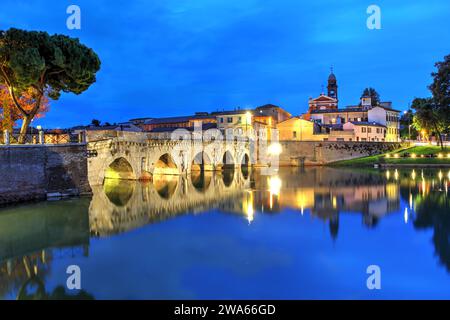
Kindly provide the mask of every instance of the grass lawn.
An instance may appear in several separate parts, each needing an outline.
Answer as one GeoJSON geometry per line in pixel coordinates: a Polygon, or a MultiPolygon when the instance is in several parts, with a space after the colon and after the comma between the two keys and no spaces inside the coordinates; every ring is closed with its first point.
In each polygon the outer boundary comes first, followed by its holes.
{"type": "Polygon", "coordinates": [[[450,157],[447,156],[450,154],[450,148],[447,147],[443,152],[439,146],[416,146],[407,149],[403,149],[394,151],[384,154],[341,161],[336,162],[331,164],[337,166],[372,166],[377,163],[396,164],[450,164],[450,157]],[[442,154],[443,158],[433,157],[434,158],[421,157],[422,155],[426,156],[431,154],[435,155],[442,154]],[[402,155],[407,153],[409,156],[404,158],[402,155]],[[411,157],[412,154],[416,154],[416,158],[411,157]],[[395,158],[397,154],[398,158],[395,158]]]}

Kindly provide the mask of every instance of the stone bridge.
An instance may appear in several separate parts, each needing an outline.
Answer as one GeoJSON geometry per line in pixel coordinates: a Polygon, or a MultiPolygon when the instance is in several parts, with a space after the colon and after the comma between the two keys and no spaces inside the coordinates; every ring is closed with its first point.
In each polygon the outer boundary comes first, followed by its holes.
{"type": "Polygon", "coordinates": [[[250,151],[249,142],[243,140],[223,141],[201,138],[193,139],[191,135],[182,137],[177,140],[153,140],[145,133],[106,131],[99,133],[94,131],[88,133],[88,161],[89,181],[91,186],[100,185],[104,183],[105,178],[130,180],[151,179],[156,175],[180,175],[187,174],[193,171],[217,171],[226,168],[239,168],[250,165],[252,153],[250,151]]]}

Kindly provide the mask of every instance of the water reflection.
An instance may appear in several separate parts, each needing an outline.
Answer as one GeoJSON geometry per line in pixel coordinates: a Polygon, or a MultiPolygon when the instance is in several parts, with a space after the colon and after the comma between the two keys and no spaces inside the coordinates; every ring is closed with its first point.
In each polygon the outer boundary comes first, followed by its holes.
{"type": "MultiPolygon", "coordinates": [[[[271,215],[281,220],[286,212],[296,212],[301,219],[311,217],[326,224],[327,241],[337,242],[343,233],[352,233],[349,229],[341,230],[343,216],[350,216],[360,219],[367,232],[381,225],[385,217],[390,216],[401,222],[401,229],[394,229],[399,234],[404,230],[432,229],[432,241],[435,253],[442,265],[450,272],[450,202],[448,192],[450,181],[450,172],[441,169],[378,170],[323,168],[312,168],[302,169],[286,168],[271,176],[263,176],[259,170],[240,170],[226,169],[221,173],[198,171],[186,176],[154,176],[152,181],[141,183],[119,180],[107,180],[104,186],[94,188],[92,199],[83,199],[10,208],[0,211],[0,296],[6,298],[38,298],[65,297],[61,287],[46,288],[47,279],[51,276],[54,261],[69,256],[89,257],[90,237],[105,239],[112,235],[126,232],[181,215],[192,214],[205,214],[215,211],[240,217],[252,229],[262,215],[271,215]]],[[[88,293],[82,292],[80,297],[93,298],[88,293]]]]}
{"type": "Polygon", "coordinates": [[[66,255],[80,255],[87,256],[89,251],[89,221],[88,212],[89,198],[80,200],[63,202],[43,203],[31,206],[14,207],[5,209],[0,212],[0,297],[7,297],[16,299],[25,299],[64,298],[63,290],[59,289],[52,293],[47,293],[43,284],[52,271],[52,265],[54,260],[66,255]],[[32,294],[29,289],[33,288],[32,294]]]}

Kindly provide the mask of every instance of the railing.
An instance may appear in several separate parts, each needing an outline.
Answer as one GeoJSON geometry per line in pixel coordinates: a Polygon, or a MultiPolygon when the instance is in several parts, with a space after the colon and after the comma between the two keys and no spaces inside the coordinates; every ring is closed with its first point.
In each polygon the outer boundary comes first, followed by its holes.
{"type": "Polygon", "coordinates": [[[20,134],[12,134],[6,129],[0,136],[0,145],[8,145],[31,144],[61,144],[82,143],[86,143],[86,136],[85,132],[81,132],[77,134],[69,133],[45,133],[44,131],[40,131],[36,134],[25,134],[23,143],[19,143],[20,134]]]}

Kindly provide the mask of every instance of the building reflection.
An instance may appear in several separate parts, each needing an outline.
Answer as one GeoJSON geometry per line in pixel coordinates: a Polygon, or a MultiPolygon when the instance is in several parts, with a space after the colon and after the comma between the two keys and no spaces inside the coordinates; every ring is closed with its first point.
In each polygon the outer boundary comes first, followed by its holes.
{"type": "Polygon", "coordinates": [[[328,223],[331,237],[337,239],[339,232],[339,219],[341,214],[353,214],[360,215],[363,224],[368,228],[374,228],[384,216],[404,211],[401,206],[402,200],[408,202],[408,212],[404,218],[408,222],[409,216],[415,212],[412,207],[437,190],[446,191],[442,197],[447,198],[449,174],[441,171],[393,170],[382,171],[366,169],[316,168],[284,168],[275,175],[269,176],[262,175],[260,170],[251,170],[245,173],[239,170],[232,170],[221,173],[197,171],[187,176],[155,176],[152,182],[138,183],[127,181],[107,181],[104,186],[96,189],[90,207],[90,226],[92,234],[100,236],[123,232],[146,224],[153,223],[182,214],[191,213],[197,214],[215,209],[228,213],[242,215],[250,224],[257,218],[257,214],[280,214],[286,208],[298,210],[301,215],[307,214],[328,223]]]}
{"type": "Polygon", "coordinates": [[[305,170],[297,169],[280,170],[278,175],[270,177],[261,177],[256,171],[252,178],[255,183],[255,201],[254,206],[258,212],[275,213],[282,212],[284,207],[298,210],[303,215],[306,211],[312,216],[330,222],[330,232],[333,238],[337,237],[339,226],[339,214],[344,213],[362,214],[363,224],[369,227],[375,226],[378,220],[389,213],[395,212],[400,208],[399,184],[387,182],[379,172],[347,170],[330,168],[310,168],[305,170]]]}
{"type": "Polygon", "coordinates": [[[93,197],[89,209],[90,229],[92,235],[99,237],[124,232],[149,224],[158,222],[184,214],[198,214],[206,212],[214,208],[230,212],[241,213],[245,212],[243,198],[250,188],[250,180],[248,174],[242,170],[226,169],[221,172],[203,171],[194,171],[188,175],[154,175],[152,181],[142,182],[136,182],[124,180],[106,180],[104,186],[93,187],[93,197]]]}

